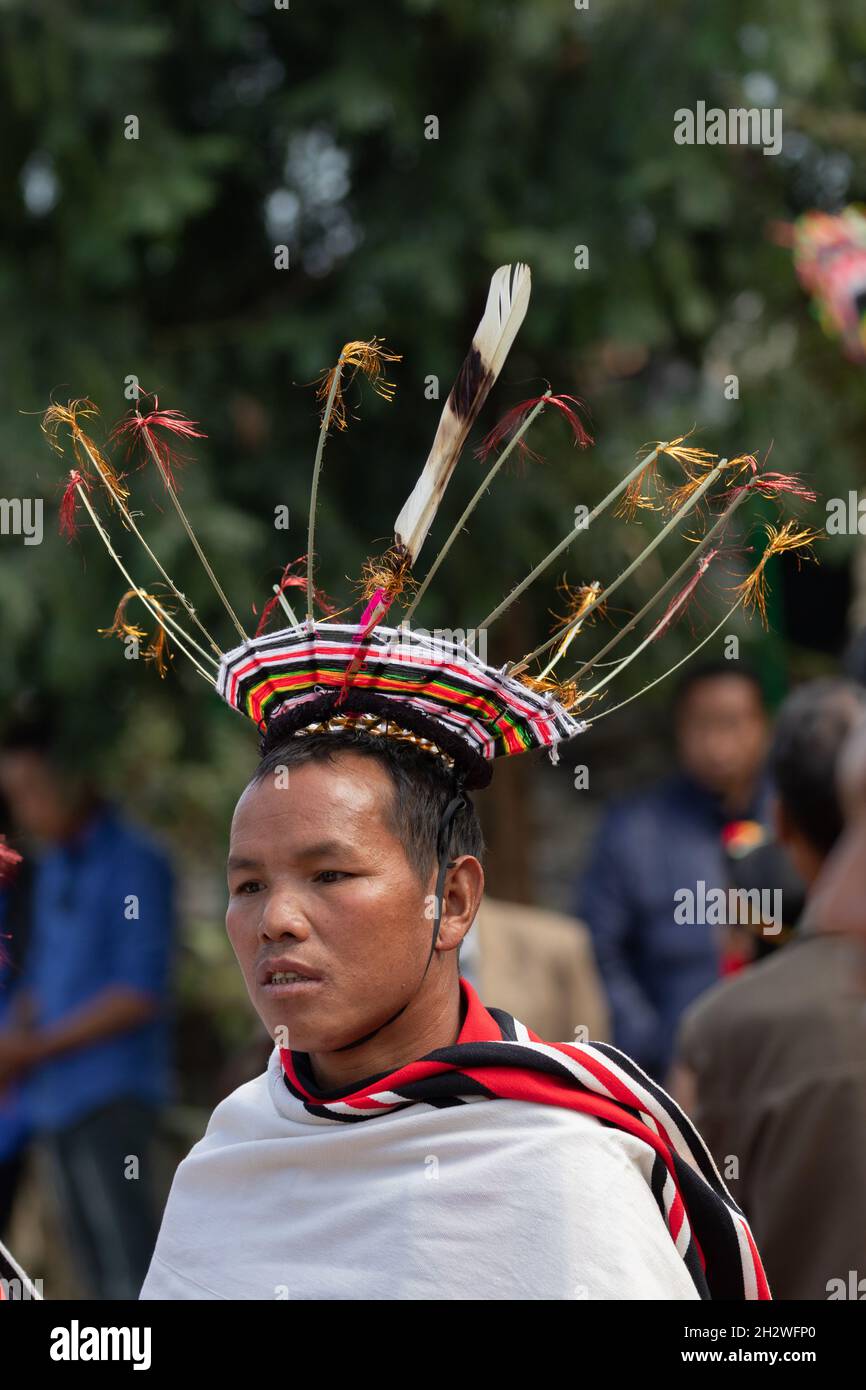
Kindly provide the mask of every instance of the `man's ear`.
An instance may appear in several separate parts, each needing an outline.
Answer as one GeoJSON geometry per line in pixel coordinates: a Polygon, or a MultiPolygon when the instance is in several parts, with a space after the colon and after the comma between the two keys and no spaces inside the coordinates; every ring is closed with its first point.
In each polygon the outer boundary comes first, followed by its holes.
{"type": "Polygon", "coordinates": [[[444,892],[443,915],[437,947],[441,944],[443,950],[453,949],[460,944],[472,925],[481,902],[484,888],[484,871],[479,860],[474,856],[466,854],[458,857],[446,876],[444,892]]]}

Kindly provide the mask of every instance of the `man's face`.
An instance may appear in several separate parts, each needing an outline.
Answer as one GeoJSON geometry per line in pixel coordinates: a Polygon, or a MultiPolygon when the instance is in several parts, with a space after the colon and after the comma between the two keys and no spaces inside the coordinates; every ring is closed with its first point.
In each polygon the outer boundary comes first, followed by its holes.
{"type": "Polygon", "coordinates": [[[683,768],[698,782],[710,790],[723,795],[747,788],[757,775],[766,753],[767,739],[767,721],[759,693],[751,681],[733,673],[728,675],[709,676],[698,681],[685,695],[678,714],[676,731],[679,760],[683,768]]]}
{"type": "Polygon", "coordinates": [[[387,771],[376,760],[346,751],[322,762],[309,762],[247,788],[237,805],[231,828],[226,926],[253,1004],[272,1037],[280,1027],[289,1032],[275,1040],[303,1052],[327,1052],[353,1041],[396,1012],[418,986],[429,950],[433,921],[425,912],[426,895],[435,893],[435,866],[426,885],[419,882],[388,819],[395,788],[387,771]],[[316,979],[293,984],[272,982],[273,971],[291,971],[295,966],[309,970],[316,979]]]}
{"type": "Polygon", "coordinates": [[[16,826],[25,833],[45,842],[60,842],[68,832],[70,821],[70,805],[57,776],[46,758],[36,751],[7,751],[0,756],[0,789],[7,801],[16,826]]]}

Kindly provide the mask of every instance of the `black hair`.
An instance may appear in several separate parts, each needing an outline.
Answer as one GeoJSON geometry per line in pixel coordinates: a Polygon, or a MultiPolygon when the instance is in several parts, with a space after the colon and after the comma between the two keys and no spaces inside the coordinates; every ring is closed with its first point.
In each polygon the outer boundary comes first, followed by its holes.
{"type": "Polygon", "coordinates": [[[761,679],[757,671],[742,660],[732,661],[722,659],[688,665],[684,673],[677,682],[673,690],[672,705],[675,713],[679,713],[695,686],[701,682],[726,677],[739,677],[749,682],[753,687],[762,706],[766,703],[761,679]]]}
{"type": "Polygon", "coordinates": [[[50,759],[57,750],[60,742],[55,722],[47,710],[42,710],[14,716],[4,727],[0,741],[0,750],[4,753],[24,753],[37,754],[46,759],[50,759]]]}
{"type": "MultiPolygon", "coordinates": [[[[264,736],[261,761],[249,783],[255,786],[282,767],[289,768],[309,762],[333,761],[336,754],[347,751],[375,759],[385,768],[391,778],[394,793],[387,811],[392,830],[401,842],[410,865],[423,885],[437,863],[437,840],[441,815],[456,792],[455,775],[434,755],[405,740],[371,734],[362,729],[296,736],[281,734],[278,717],[264,736]]],[[[455,814],[451,826],[449,849],[451,857],[469,854],[481,860],[485,847],[477,811],[468,794],[464,792],[465,803],[455,814]]]]}
{"type": "Polygon", "coordinates": [[[853,727],[866,713],[866,691],[854,682],[839,678],[823,678],[805,683],[786,698],[778,713],[768,761],[769,770],[781,802],[791,821],[815,849],[827,855],[841,833],[843,826],[843,815],[836,787],[836,768],[841,747],[853,727]]]}
{"type": "Polygon", "coordinates": [[[62,704],[41,693],[24,691],[12,701],[0,734],[0,753],[25,753],[38,756],[66,774],[73,772],[80,775],[89,772],[93,756],[93,731],[98,727],[92,703],[76,699],[62,704]]]}

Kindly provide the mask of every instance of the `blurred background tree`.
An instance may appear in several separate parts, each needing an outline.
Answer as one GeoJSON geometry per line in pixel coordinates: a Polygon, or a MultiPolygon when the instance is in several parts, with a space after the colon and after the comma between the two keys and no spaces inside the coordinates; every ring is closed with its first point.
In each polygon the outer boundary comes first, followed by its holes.
{"type": "MultiPolygon", "coordinates": [[[[826,496],[860,486],[866,417],[864,378],[822,334],[768,225],[814,206],[833,210],[861,196],[866,185],[866,13],[856,0],[735,0],[715,9],[693,0],[593,0],[581,11],[565,0],[392,0],[388,6],[348,6],[335,0],[133,1],[123,4],[5,0],[0,4],[3,211],[0,233],[0,303],[7,332],[0,386],[0,492],[46,498],[44,544],[0,537],[4,706],[24,687],[45,690],[75,717],[75,733],[113,788],[144,817],[166,829],[211,885],[234,795],[255,755],[254,736],[177,663],[164,681],[95,631],[109,626],[122,587],[92,533],[68,545],[53,526],[64,466],[40,437],[39,417],[49,400],[91,395],[110,424],[128,407],[123,385],[129,375],[208,431],[183,474],[183,498],[229,595],[251,625],[283,565],[306,550],[307,493],[318,418],[312,382],[348,339],[381,335],[404,359],[390,371],[399,389],[393,405],[353,387],[351,429],[329,441],[320,497],[318,577],[342,606],[365,557],[380,551],[428,448],[443,401],[478,319],[491,269],[509,259],[530,262],[535,280],[530,314],[481,424],[550,383],[588,402],[596,448],[575,453],[561,419],[545,417],[532,439],[547,461],[498,480],[416,616],[424,625],[473,626],[572,524],[575,504],[597,501],[645,443],[700,426],[695,442],[726,456],[773,446],[773,467],[804,474],[826,496]],[[673,112],[697,103],[783,108],[784,148],[775,158],[745,146],[677,146],[673,112]],[[289,534],[273,526],[277,505],[290,508],[289,534]],[[425,398],[428,376],[440,378],[442,400],[425,398]],[[738,376],[739,398],[725,399],[728,375],[738,376]],[[584,245],[590,264],[575,269],[575,247],[584,245]]],[[[820,566],[774,570],[771,633],[743,626],[744,644],[777,696],[791,677],[831,665],[844,643],[854,536],[823,546],[820,566]]],[[[227,646],[233,640],[150,473],[132,477],[151,543],[227,646]]],[[[594,527],[566,556],[572,584],[613,575],[658,524],[646,513],[638,524],[594,527]]],[[[491,634],[491,659],[514,655],[547,635],[565,560],[491,634]]],[[[665,686],[587,739],[604,769],[625,746],[642,747],[665,686]]],[[[429,560],[477,484],[477,462],[466,454],[424,559],[429,560]]],[[[692,639],[687,623],[634,675],[625,695],[680,657],[692,639]]],[[[195,900],[204,932],[220,909],[215,887],[195,900]]],[[[659,564],[621,598],[630,609],[664,573],[659,564]]],[[[527,889],[525,862],[498,882],[517,897],[527,889]]],[[[513,826],[526,769],[502,796],[513,826]]],[[[719,595],[703,599],[703,620],[722,610],[719,595]]],[[[140,583],[153,578],[127,545],[140,583]]]]}

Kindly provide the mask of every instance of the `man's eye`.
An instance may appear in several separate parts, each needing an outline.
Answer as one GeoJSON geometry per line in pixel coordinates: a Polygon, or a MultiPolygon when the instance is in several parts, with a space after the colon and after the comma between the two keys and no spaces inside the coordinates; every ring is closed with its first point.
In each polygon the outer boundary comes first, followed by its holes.
{"type": "Polygon", "coordinates": [[[258,880],[249,880],[241,883],[235,891],[239,894],[243,895],[259,891],[262,885],[258,880]]]}
{"type": "Polygon", "coordinates": [[[327,883],[331,883],[337,881],[342,878],[348,877],[345,871],[329,870],[322,870],[316,876],[317,880],[327,883]]]}

